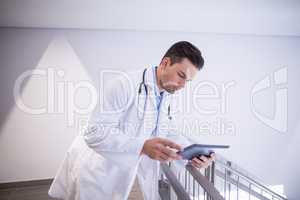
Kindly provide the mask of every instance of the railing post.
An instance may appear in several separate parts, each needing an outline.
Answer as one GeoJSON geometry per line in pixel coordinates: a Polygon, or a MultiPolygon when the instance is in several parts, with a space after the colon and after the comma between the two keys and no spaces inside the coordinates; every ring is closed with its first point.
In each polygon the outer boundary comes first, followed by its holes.
{"type": "Polygon", "coordinates": [[[162,186],[162,190],[160,191],[160,195],[163,200],[170,200],[171,196],[171,186],[177,197],[178,199],[183,200],[190,200],[190,196],[189,195],[185,190],[179,181],[176,176],[171,170],[169,165],[165,163],[161,162],[160,165],[160,167],[163,173],[167,180],[163,179],[165,182],[161,181],[159,186],[162,186]],[[164,195],[163,197],[161,196],[164,195]]]}
{"type": "MultiPolygon", "coordinates": [[[[228,182],[228,192],[229,198],[228,199],[230,200],[231,194],[231,184],[229,180],[228,182]]],[[[232,172],[229,170],[227,170],[227,177],[230,178],[232,177],[232,172]]],[[[229,161],[226,162],[226,163],[229,168],[231,168],[232,163],[229,161]]]]}
{"type": "MultiPolygon", "coordinates": [[[[211,183],[210,177],[211,171],[210,166],[208,167],[204,170],[204,174],[208,181],[209,180],[211,183]]],[[[211,197],[208,195],[206,195],[205,198],[207,200],[211,200],[211,197]]]]}
{"type": "Polygon", "coordinates": [[[171,200],[171,190],[170,185],[167,180],[163,179],[162,179],[160,180],[159,181],[159,193],[162,200],[171,200]]]}
{"type": "MultiPolygon", "coordinates": [[[[210,196],[209,200],[210,199],[217,200],[224,200],[224,199],[219,192],[214,186],[207,178],[208,177],[203,176],[198,169],[195,168],[191,165],[186,165],[186,168],[190,173],[193,177],[198,183],[203,188],[207,195],[205,196],[210,196]]],[[[208,172],[205,173],[208,174],[208,172]]]]}
{"type": "Polygon", "coordinates": [[[212,162],[211,167],[210,165],[211,169],[211,178],[210,180],[214,186],[215,182],[215,162],[212,162]]]}
{"type": "MultiPolygon", "coordinates": [[[[215,162],[213,162],[210,166],[206,168],[204,174],[205,172],[205,176],[214,186],[215,180],[215,176],[214,178],[215,174],[215,162]]],[[[211,200],[211,197],[207,195],[206,198],[207,200],[211,200]]]]}

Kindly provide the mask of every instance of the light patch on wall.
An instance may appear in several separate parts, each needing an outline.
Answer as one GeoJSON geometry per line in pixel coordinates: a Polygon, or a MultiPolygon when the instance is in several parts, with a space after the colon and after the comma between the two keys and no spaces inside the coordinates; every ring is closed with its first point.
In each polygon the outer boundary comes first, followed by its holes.
{"type": "MultiPolygon", "coordinates": [[[[6,121],[1,130],[0,151],[2,152],[1,157],[4,160],[9,160],[10,165],[3,165],[1,169],[3,173],[11,171],[13,166],[17,167],[14,179],[34,169],[34,176],[32,173],[28,179],[37,178],[53,177],[56,169],[56,164],[50,165],[43,165],[52,161],[61,160],[66,150],[75,136],[78,135],[87,121],[88,116],[95,106],[97,101],[97,94],[90,80],[89,76],[72,47],[64,36],[61,35],[54,38],[46,50],[35,68],[21,73],[15,82],[14,89],[15,106],[11,110],[6,121]],[[34,156],[28,156],[26,152],[36,152],[34,156]],[[16,147],[12,149],[8,147],[13,144],[16,147]],[[5,149],[11,149],[8,153],[5,149]],[[53,152],[63,152],[58,154],[53,152]]],[[[4,174],[0,178],[6,181],[11,179],[8,172],[7,178],[4,174]]]]}
{"type": "Polygon", "coordinates": [[[75,122],[76,122],[75,115],[88,115],[93,109],[97,102],[97,93],[91,82],[88,74],[82,65],[79,59],[69,43],[62,35],[54,39],[50,44],[43,55],[36,68],[36,69],[27,71],[21,74],[15,82],[14,95],[17,107],[19,109],[27,114],[65,114],[65,117],[69,126],[74,126],[75,122]],[[24,80],[29,79],[30,79],[24,88],[24,80]]]}

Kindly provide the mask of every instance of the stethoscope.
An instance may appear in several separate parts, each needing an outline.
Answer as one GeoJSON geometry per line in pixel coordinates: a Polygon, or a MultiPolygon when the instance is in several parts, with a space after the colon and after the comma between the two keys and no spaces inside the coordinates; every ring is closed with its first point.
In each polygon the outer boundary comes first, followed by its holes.
{"type": "MultiPolygon", "coordinates": [[[[148,68],[144,69],[143,74],[142,81],[139,85],[138,92],[138,109],[137,107],[138,113],[138,117],[140,120],[144,119],[145,111],[146,111],[146,107],[148,99],[148,89],[146,84],[145,83],[145,77],[147,69],[148,68]],[[140,118],[139,109],[140,101],[140,97],[142,93],[142,88],[144,88],[146,96],[146,98],[143,108],[142,116],[140,118]]],[[[170,104],[168,106],[168,119],[171,120],[172,120],[170,104]]]]}

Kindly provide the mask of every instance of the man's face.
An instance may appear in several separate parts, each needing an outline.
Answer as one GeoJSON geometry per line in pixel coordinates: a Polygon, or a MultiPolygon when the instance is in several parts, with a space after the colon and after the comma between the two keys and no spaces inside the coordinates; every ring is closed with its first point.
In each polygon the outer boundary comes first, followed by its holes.
{"type": "Polygon", "coordinates": [[[195,76],[197,74],[198,70],[187,58],[182,59],[182,61],[178,63],[174,63],[172,66],[171,63],[170,58],[167,57],[162,60],[162,66],[163,66],[160,80],[160,84],[167,92],[172,93],[184,87],[187,81],[191,81],[195,76]]]}

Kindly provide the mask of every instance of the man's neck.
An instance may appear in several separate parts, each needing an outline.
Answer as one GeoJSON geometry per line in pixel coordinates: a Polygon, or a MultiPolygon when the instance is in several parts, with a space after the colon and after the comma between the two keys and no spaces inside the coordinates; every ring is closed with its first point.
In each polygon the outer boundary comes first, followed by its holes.
{"type": "Polygon", "coordinates": [[[161,74],[161,69],[159,65],[158,68],[157,66],[155,71],[156,75],[156,81],[159,91],[159,92],[163,92],[164,90],[161,85],[161,78],[160,80],[161,74]]]}

